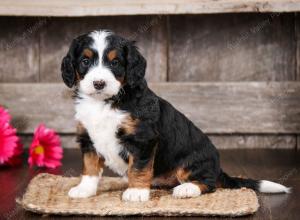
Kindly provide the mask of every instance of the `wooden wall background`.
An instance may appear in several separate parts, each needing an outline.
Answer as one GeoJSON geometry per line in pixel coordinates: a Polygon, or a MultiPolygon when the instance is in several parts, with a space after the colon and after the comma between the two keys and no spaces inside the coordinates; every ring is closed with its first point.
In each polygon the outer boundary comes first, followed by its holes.
{"type": "Polygon", "coordinates": [[[25,147],[30,141],[34,129],[41,121],[61,134],[64,148],[76,147],[74,136],[75,127],[73,108],[69,90],[63,85],[60,75],[60,61],[67,51],[72,39],[78,35],[94,29],[105,28],[111,29],[119,34],[136,41],[148,61],[147,78],[152,88],[182,111],[210,136],[218,148],[296,148],[300,143],[300,68],[300,21],[297,13],[272,13],[267,14],[247,13],[243,14],[183,15],[124,16],[69,18],[25,17],[0,17],[0,92],[0,105],[6,106],[12,114],[14,119],[13,123],[22,137],[25,147]]]}

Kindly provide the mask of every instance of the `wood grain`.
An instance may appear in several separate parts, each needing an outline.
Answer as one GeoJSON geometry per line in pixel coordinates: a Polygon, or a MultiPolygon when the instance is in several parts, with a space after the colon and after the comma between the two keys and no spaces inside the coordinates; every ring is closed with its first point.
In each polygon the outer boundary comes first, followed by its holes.
{"type": "Polygon", "coordinates": [[[224,15],[171,16],[170,19],[169,72],[169,81],[189,81],[193,82],[198,81],[284,81],[295,80],[296,63],[295,56],[295,49],[296,45],[295,41],[294,14],[222,14],[224,15]]]}
{"type": "Polygon", "coordinates": [[[70,90],[66,90],[64,85],[60,84],[32,84],[28,83],[16,84],[0,84],[0,105],[8,108],[13,118],[12,124],[17,128],[19,133],[32,133],[39,123],[44,123],[49,127],[54,129],[62,133],[74,133],[76,126],[74,119],[74,108],[70,90]]]}
{"type": "Polygon", "coordinates": [[[136,16],[134,17],[115,17],[83,18],[51,18],[48,25],[43,30],[41,33],[41,48],[40,63],[41,75],[40,77],[42,82],[62,82],[60,70],[61,60],[66,54],[73,38],[93,30],[105,29],[109,29],[122,36],[131,40],[136,40],[141,52],[145,57],[148,63],[146,77],[149,81],[156,82],[166,81],[167,75],[167,48],[165,23],[165,17],[161,16],[136,16]],[[152,55],[155,54],[155,59],[152,55]]]}
{"type": "MultiPolygon", "coordinates": [[[[296,149],[296,135],[237,135],[210,135],[209,133],[209,137],[215,146],[219,149],[277,149],[296,149]]],[[[73,148],[80,149],[76,141],[76,136],[73,134],[66,135],[64,134],[59,134],[61,139],[62,147],[66,149],[75,149],[73,148]]],[[[32,140],[32,135],[21,135],[21,140],[25,148],[29,147],[32,140]]]]}
{"type": "Polygon", "coordinates": [[[220,0],[216,1],[210,0],[187,0],[183,1],[179,0],[141,0],[124,0],[120,1],[116,0],[101,0],[103,1],[93,0],[86,1],[82,0],[66,0],[62,1],[58,0],[47,1],[33,0],[13,0],[13,4],[11,0],[2,0],[0,3],[0,14],[3,15],[26,16],[88,16],[111,15],[125,15],[148,14],[196,14],[240,12],[294,12],[300,10],[300,3],[296,0],[220,0]]]}
{"type": "Polygon", "coordinates": [[[300,124],[299,105],[300,98],[298,94],[300,92],[299,83],[290,82],[282,83],[250,82],[224,83],[176,83],[174,84],[170,83],[162,85],[154,84],[152,86],[153,90],[168,100],[207,133],[299,133],[300,124]]]}
{"type": "Polygon", "coordinates": [[[0,46],[1,50],[0,57],[0,82],[37,82],[39,79],[39,49],[38,34],[41,26],[46,25],[42,19],[34,18],[13,18],[1,17],[0,20],[0,46]]]}
{"type": "MultiPolygon", "coordinates": [[[[284,134],[300,134],[300,82],[267,83],[263,82],[243,82],[235,83],[231,83],[153,83],[149,85],[155,92],[169,101],[194,122],[198,126],[207,133],[218,134],[229,134],[233,133],[238,134],[244,133],[249,134],[265,134],[269,133],[284,134]]],[[[10,111],[13,116],[15,126],[19,128],[19,132],[24,133],[32,133],[38,123],[45,122],[48,127],[56,129],[59,133],[74,133],[76,126],[73,118],[74,114],[72,99],[70,97],[71,92],[63,84],[48,84],[0,84],[0,105],[6,106],[10,111]]]]}
{"type": "MultiPolygon", "coordinates": [[[[61,146],[65,149],[80,149],[78,143],[76,141],[76,136],[73,134],[68,135],[64,134],[58,134],[60,137],[61,142],[61,146]]],[[[33,138],[33,135],[28,135],[20,134],[21,142],[22,143],[24,148],[29,148],[33,138]]]]}
{"type": "Polygon", "coordinates": [[[211,140],[218,149],[259,149],[257,148],[264,149],[296,149],[296,135],[250,135],[244,134],[242,135],[209,135],[209,136],[211,140]]]}
{"type": "Polygon", "coordinates": [[[296,50],[295,54],[296,58],[296,70],[295,72],[296,76],[296,80],[299,81],[300,81],[300,17],[299,13],[295,13],[295,34],[296,50]]]}

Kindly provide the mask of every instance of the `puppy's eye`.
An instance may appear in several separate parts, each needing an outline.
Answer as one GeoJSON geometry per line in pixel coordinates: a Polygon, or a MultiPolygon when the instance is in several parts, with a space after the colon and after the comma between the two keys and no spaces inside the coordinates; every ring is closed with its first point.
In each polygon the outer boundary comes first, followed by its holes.
{"type": "Polygon", "coordinates": [[[84,67],[88,67],[90,64],[90,60],[86,58],[81,61],[81,65],[84,67]]]}
{"type": "Polygon", "coordinates": [[[119,65],[119,60],[115,59],[113,60],[112,60],[110,65],[113,67],[115,67],[119,65]]]}

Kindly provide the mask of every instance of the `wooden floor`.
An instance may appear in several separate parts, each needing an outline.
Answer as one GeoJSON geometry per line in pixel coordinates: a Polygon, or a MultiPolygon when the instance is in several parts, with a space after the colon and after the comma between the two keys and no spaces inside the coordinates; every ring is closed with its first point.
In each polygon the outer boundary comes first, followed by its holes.
{"type": "MultiPolygon", "coordinates": [[[[300,213],[300,153],[293,150],[263,150],[225,150],[221,151],[221,161],[223,169],[232,175],[241,175],[259,179],[267,179],[279,182],[285,185],[293,187],[293,194],[267,195],[258,194],[261,206],[258,212],[253,216],[248,216],[234,219],[290,219],[299,219],[300,213]]],[[[38,173],[45,172],[56,174],[62,174],[66,176],[75,176],[79,174],[81,169],[81,160],[79,150],[65,150],[64,156],[63,167],[54,170],[40,169],[30,169],[26,166],[10,169],[4,168],[0,168],[0,219],[37,219],[42,216],[30,213],[23,210],[15,204],[15,198],[21,196],[30,179],[38,173]]],[[[60,218],[59,216],[46,216],[51,219],[60,218]]],[[[131,217],[127,219],[140,219],[143,217],[131,217]]],[[[78,217],[74,216],[64,218],[81,219],[78,217]]],[[[111,175],[111,171],[105,171],[105,175],[111,175]]],[[[159,219],[159,217],[147,217],[147,219],[159,219]]],[[[188,219],[199,219],[198,217],[191,217],[188,219]]],[[[212,217],[208,219],[219,219],[212,217]]],[[[183,218],[175,218],[178,219],[185,219],[183,218]]],[[[205,217],[200,219],[207,219],[205,217]]],[[[116,217],[119,219],[122,217],[116,217]]],[[[170,219],[169,217],[164,219],[170,219]]]]}

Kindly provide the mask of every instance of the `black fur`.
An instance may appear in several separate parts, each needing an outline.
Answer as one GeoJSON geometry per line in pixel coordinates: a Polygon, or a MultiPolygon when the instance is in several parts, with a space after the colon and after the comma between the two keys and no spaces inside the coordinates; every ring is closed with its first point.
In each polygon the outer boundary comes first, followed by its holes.
{"type": "Polygon", "coordinates": [[[251,179],[247,179],[236,177],[231,177],[225,173],[223,172],[222,171],[218,178],[222,185],[222,187],[227,188],[239,188],[243,187],[250,188],[254,190],[258,190],[259,185],[259,181],[251,179]]]}
{"type": "Polygon", "coordinates": [[[88,152],[95,151],[94,145],[88,133],[86,132],[82,133],[77,135],[77,140],[75,140],[79,143],[81,151],[83,154],[88,152]]]}
{"type": "MultiPolygon", "coordinates": [[[[112,97],[106,101],[111,102],[113,107],[126,111],[134,118],[139,120],[134,134],[127,134],[121,129],[115,133],[125,148],[119,155],[128,163],[128,154],[134,155],[134,166],[137,170],[146,167],[154,154],[154,177],[170,172],[179,168],[186,170],[190,173],[187,181],[195,181],[208,185],[208,192],[215,191],[218,180],[223,187],[233,188],[248,187],[253,189],[257,189],[258,184],[255,180],[230,177],[221,170],[218,151],[206,135],[198,128],[192,122],[165,100],[157,96],[148,86],[144,78],[146,67],[146,61],[134,45],[133,43],[115,35],[108,36],[109,46],[108,51],[113,48],[117,49],[117,65],[111,65],[104,53],[103,60],[104,64],[108,66],[116,77],[125,77],[125,82],[122,89],[117,96],[112,97]]],[[[72,44],[68,55],[63,59],[62,70],[64,82],[70,87],[75,84],[74,73],[74,69],[83,77],[87,70],[80,67],[79,63],[82,58],[81,51],[90,44],[90,40],[88,36],[81,37],[75,40],[72,44]]],[[[78,142],[82,145],[86,145],[88,149],[83,148],[83,152],[93,149],[93,144],[87,134],[79,136],[78,142]]]]}
{"type": "Polygon", "coordinates": [[[72,62],[72,59],[70,55],[68,55],[63,58],[63,59],[61,67],[62,77],[65,84],[70,88],[72,88],[75,82],[75,72],[71,60],[72,62]]]}
{"type": "Polygon", "coordinates": [[[146,62],[145,58],[141,55],[137,49],[133,44],[133,42],[129,42],[125,47],[126,57],[127,62],[126,69],[126,81],[129,86],[133,88],[141,84],[141,81],[144,79],[146,67],[146,62]]]}
{"type": "MultiPolygon", "coordinates": [[[[80,36],[73,40],[70,46],[70,48],[66,56],[63,58],[61,66],[62,78],[65,84],[70,88],[72,88],[76,83],[76,71],[79,75],[79,76],[83,77],[87,70],[87,68],[85,69],[80,66],[80,62],[79,62],[82,58],[82,51],[84,48],[88,48],[92,41],[92,39],[85,34],[80,36]]],[[[98,57],[94,56],[94,61],[96,61],[98,57]]]]}

